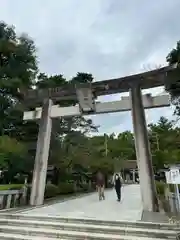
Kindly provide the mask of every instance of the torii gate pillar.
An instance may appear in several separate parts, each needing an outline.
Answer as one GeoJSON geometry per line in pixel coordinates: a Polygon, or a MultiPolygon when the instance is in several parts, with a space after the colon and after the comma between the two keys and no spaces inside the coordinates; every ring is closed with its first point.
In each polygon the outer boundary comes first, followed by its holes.
{"type": "Polygon", "coordinates": [[[133,124],[135,139],[135,144],[138,168],[139,168],[139,174],[141,193],[143,208],[144,211],[147,211],[154,212],[158,210],[158,205],[154,176],[152,164],[152,160],[147,130],[146,123],[145,114],[142,99],[142,95],[140,86],[136,85],[138,86],[133,86],[130,91],[131,95],[132,107],[132,116],[133,124]]]}
{"type": "Polygon", "coordinates": [[[36,205],[34,206],[42,205],[44,202],[44,195],[46,179],[47,172],[47,168],[49,152],[52,124],[52,120],[50,115],[51,113],[52,100],[48,99],[45,99],[42,108],[42,113],[39,126],[39,131],[37,143],[36,154],[34,168],[33,174],[32,187],[30,201],[30,205],[36,205]]]}

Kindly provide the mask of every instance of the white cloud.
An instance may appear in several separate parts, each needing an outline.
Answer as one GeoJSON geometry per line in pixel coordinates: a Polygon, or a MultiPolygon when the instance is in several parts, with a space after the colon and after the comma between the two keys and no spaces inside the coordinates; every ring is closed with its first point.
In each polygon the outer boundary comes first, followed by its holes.
{"type": "MultiPolygon", "coordinates": [[[[34,39],[38,49],[39,63],[41,71],[51,74],[56,74],[63,73],[68,79],[79,71],[90,72],[94,75],[96,80],[102,80],[121,76],[139,72],[151,68],[160,64],[164,65],[167,54],[180,38],[180,25],[177,24],[178,20],[180,5],[180,0],[168,0],[150,1],[138,0],[134,1],[130,0],[93,0],[89,1],[79,0],[34,0],[28,1],[18,0],[14,1],[10,0],[2,0],[0,9],[1,19],[10,24],[14,24],[19,32],[27,32],[34,39]]],[[[101,131],[123,131],[121,130],[132,128],[130,113],[119,113],[105,117],[101,116],[93,117],[95,123],[102,124],[101,131]]],[[[149,111],[147,115],[148,121],[157,121],[161,115],[172,117],[172,110],[166,109],[149,111]]],[[[106,100],[119,99],[119,95],[102,98],[106,100]]],[[[156,95],[163,90],[146,90],[156,95]]]]}

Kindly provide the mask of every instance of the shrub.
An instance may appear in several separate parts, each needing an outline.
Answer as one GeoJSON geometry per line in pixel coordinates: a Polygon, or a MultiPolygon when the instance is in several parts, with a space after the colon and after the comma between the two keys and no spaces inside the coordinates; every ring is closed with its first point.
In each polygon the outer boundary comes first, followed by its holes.
{"type": "MultiPolygon", "coordinates": [[[[54,197],[58,195],[58,189],[59,191],[58,187],[52,184],[47,184],[45,188],[44,198],[46,199],[49,198],[54,197]]],[[[29,185],[27,187],[27,200],[29,203],[31,193],[31,189],[32,187],[33,186],[29,185]]]]}
{"type": "Polygon", "coordinates": [[[44,197],[47,198],[49,198],[54,197],[58,195],[59,191],[58,187],[52,184],[47,184],[45,188],[45,193],[44,197]]]}
{"type": "Polygon", "coordinates": [[[58,193],[61,194],[67,194],[74,193],[74,185],[75,184],[66,182],[64,183],[60,183],[58,186],[58,193]]]}
{"type": "MultiPolygon", "coordinates": [[[[160,195],[164,195],[165,194],[165,190],[168,185],[170,192],[174,192],[175,190],[175,185],[173,184],[167,184],[163,182],[156,181],[156,185],[157,193],[160,195]]],[[[179,187],[180,190],[180,185],[178,185],[179,187]]]]}
{"type": "MultiPolygon", "coordinates": [[[[171,192],[175,192],[175,185],[173,184],[169,184],[170,193],[171,192]]],[[[178,186],[180,190],[180,183],[178,186]]]]}
{"type": "Polygon", "coordinates": [[[95,190],[96,190],[96,185],[97,185],[94,181],[92,184],[92,189],[95,190]]]}
{"type": "Polygon", "coordinates": [[[84,183],[80,185],[82,193],[83,192],[87,192],[91,189],[89,189],[89,185],[90,184],[84,183]]]}
{"type": "Polygon", "coordinates": [[[156,184],[157,194],[161,196],[164,196],[165,192],[165,190],[166,184],[164,182],[160,182],[156,181],[156,184]]]}

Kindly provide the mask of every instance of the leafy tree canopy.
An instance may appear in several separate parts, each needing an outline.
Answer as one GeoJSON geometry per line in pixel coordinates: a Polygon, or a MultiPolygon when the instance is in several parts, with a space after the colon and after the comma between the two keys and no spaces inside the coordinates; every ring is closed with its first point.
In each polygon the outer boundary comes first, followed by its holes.
{"type": "MultiPolygon", "coordinates": [[[[175,114],[179,116],[180,116],[180,71],[176,74],[179,74],[179,80],[175,82],[173,82],[167,83],[166,88],[166,89],[170,94],[172,103],[175,107],[175,114]]],[[[177,67],[180,68],[180,41],[178,41],[176,47],[173,49],[171,51],[168,55],[166,59],[169,65],[177,64],[177,67]]]]}
{"type": "Polygon", "coordinates": [[[17,173],[25,171],[28,165],[28,162],[26,161],[27,155],[27,150],[23,143],[18,142],[17,140],[4,135],[5,136],[0,136],[0,166],[1,170],[7,170],[8,172],[8,182],[12,181],[11,180],[17,173]]]}

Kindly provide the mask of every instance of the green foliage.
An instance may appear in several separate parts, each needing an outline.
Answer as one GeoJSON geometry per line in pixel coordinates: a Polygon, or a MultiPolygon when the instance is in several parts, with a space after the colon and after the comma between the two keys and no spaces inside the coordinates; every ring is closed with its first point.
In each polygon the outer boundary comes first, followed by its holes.
{"type": "Polygon", "coordinates": [[[84,192],[90,192],[88,191],[92,189],[89,189],[89,184],[85,183],[81,185],[81,191],[84,192]]]}
{"type": "MultiPolygon", "coordinates": [[[[156,186],[157,194],[160,196],[164,197],[165,195],[165,190],[168,188],[170,192],[173,192],[174,194],[175,190],[175,185],[173,184],[168,184],[164,182],[160,182],[156,181],[156,186]]],[[[180,184],[179,187],[180,189],[180,184]]]]}
{"type": "MultiPolygon", "coordinates": [[[[127,131],[119,134],[118,136],[113,135],[109,135],[89,137],[81,132],[76,131],[72,131],[63,138],[61,140],[61,146],[58,150],[56,156],[54,156],[56,160],[55,162],[56,166],[62,170],[70,173],[74,171],[91,172],[96,172],[99,168],[106,174],[110,174],[114,172],[115,168],[118,169],[122,169],[126,160],[136,160],[134,137],[132,133],[127,131]]],[[[161,116],[157,124],[151,124],[148,126],[148,130],[153,161],[153,165],[158,169],[163,169],[165,164],[171,164],[178,163],[180,158],[179,144],[180,142],[180,129],[173,126],[173,122],[161,116]]]]}
{"type": "MultiPolygon", "coordinates": [[[[91,74],[83,73],[79,73],[68,82],[60,73],[59,75],[49,76],[44,73],[38,73],[36,50],[34,43],[27,35],[23,34],[19,36],[16,33],[15,28],[0,21],[0,60],[1,64],[0,73],[0,99],[1,103],[0,112],[1,117],[0,120],[0,136],[7,135],[19,142],[24,142],[28,147],[35,143],[36,143],[38,131],[38,124],[34,122],[23,122],[22,115],[23,115],[22,98],[22,93],[26,90],[34,86],[39,89],[68,86],[70,83],[74,85],[79,83],[92,82],[93,78],[91,74]]],[[[61,144],[60,137],[78,128],[84,132],[97,131],[97,127],[93,124],[92,120],[81,117],[73,117],[71,118],[64,118],[58,119],[53,123],[52,146],[50,151],[49,162],[53,162],[61,144]]],[[[9,151],[5,150],[1,152],[0,163],[2,167],[8,167],[8,158],[15,162],[16,156],[18,161],[24,157],[24,163],[26,163],[24,170],[28,171],[32,170],[34,157],[31,152],[27,157],[22,154],[15,154],[15,150],[9,151]]],[[[67,101],[61,102],[61,106],[68,106],[76,104],[78,101],[67,101]]]]}
{"type": "Polygon", "coordinates": [[[0,136],[0,149],[1,153],[11,153],[15,155],[19,155],[25,152],[25,148],[24,145],[19,142],[15,139],[9,137],[9,136],[3,135],[5,136],[0,136]]]}
{"type": "Polygon", "coordinates": [[[0,191],[7,190],[18,190],[22,189],[23,185],[24,184],[7,184],[3,185],[0,185],[0,191]]]}
{"type": "MultiPolygon", "coordinates": [[[[74,184],[73,182],[61,182],[58,186],[51,184],[47,184],[45,190],[45,199],[54,197],[62,195],[71,194],[75,193],[74,184]]],[[[81,192],[87,192],[88,190],[88,184],[82,184],[81,188],[81,192]]]]}
{"type": "Polygon", "coordinates": [[[66,183],[60,183],[58,186],[58,193],[61,194],[67,194],[74,193],[74,184],[72,183],[68,183],[64,182],[66,183]]]}
{"type": "Polygon", "coordinates": [[[64,75],[60,75],[48,76],[44,73],[40,73],[37,78],[38,82],[37,80],[36,86],[38,89],[55,88],[55,87],[64,86],[68,84],[68,83],[64,77],[62,76],[64,75]]]}
{"type": "Polygon", "coordinates": [[[180,41],[178,41],[176,47],[177,48],[172,49],[170,53],[168,55],[166,59],[169,64],[177,64],[175,63],[180,64],[180,41]]]}
{"type": "Polygon", "coordinates": [[[78,72],[76,76],[72,78],[71,82],[74,84],[88,83],[92,83],[93,82],[93,78],[92,74],[86,73],[82,73],[78,72]]]}
{"type": "Polygon", "coordinates": [[[59,191],[58,187],[52,184],[47,184],[45,188],[45,194],[44,195],[45,199],[54,197],[58,195],[59,191]]]}
{"type": "Polygon", "coordinates": [[[18,95],[18,89],[25,87],[29,87],[34,81],[36,74],[37,70],[36,51],[33,41],[29,39],[27,35],[24,34],[18,37],[16,34],[14,27],[9,26],[1,21],[0,24],[0,51],[1,53],[0,58],[1,62],[0,75],[0,88],[3,94],[9,95],[10,93],[13,97],[18,95]]]}
{"type": "Polygon", "coordinates": [[[109,136],[108,135],[100,136],[96,136],[92,138],[89,140],[91,144],[91,148],[94,149],[93,158],[91,163],[91,167],[94,171],[100,168],[106,173],[110,174],[114,172],[115,168],[119,168],[118,169],[122,168],[123,162],[127,160],[131,160],[136,159],[135,155],[134,138],[132,133],[128,131],[125,132],[121,133],[117,136],[117,137],[113,134],[109,136]]]}
{"type": "Polygon", "coordinates": [[[9,169],[9,171],[17,172],[22,168],[24,161],[23,157],[27,156],[26,155],[26,149],[24,145],[16,140],[7,136],[0,136],[0,168],[3,169],[9,169]]]}
{"type": "Polygon", "coordinates": [[[156,186],[157,194],[160,196],[164,196],[165,192],[165,190],[166,184],[164,182],[160,182],[156,181],[156,186]]]}
{"type": "MultiPolygon", "coordinates": [[[[57,186],[58,185],[51,184],[47,184],[45,188],[44,198],[46,199],[55,197],[74,193],[74,188],[72,183],[61,183],[61,184],[57,186]]],[[[31,185],[28,185],[27,198],[29,202],[31,190],[31,185]]],[[[5,186],[9,186],[8,185],[4,185],[4,187],[5,188],[5,186]]],[[[16,185],[20,187],[22,185],[16,185]]],[[[19,188],[15,188],[13,189],[17,189],[19,188]]],[[[6,189],[4,189],[2,189],[4,190],[6,189]]]]}
{"type": "Polygon", "coordinates": [[[0,22],[0,60],[1,64],[0,71],[0,100],[1,104],[0,111],[1,118],[0,119],[0,134],[7,134],[9,135],[19,131],[17,131],[16,126],[20,127],[22,124],[22,112],[20,108],[21,91],[26,88],[30,88],[34,81],[37,71],[37,67],[36,50],[33,42],[28,36],[24,34],[18,37],[13,26],[9,26],[3,22],[0,22]]]}
{"type": "MultiPolygon", "coordinates": [[[[170,94],[172,103],[175,107],[175,114],[179,116],[180,116],[180,79],[179,77],[179,80],[175,82],[173,81],[167,83],[166,85],[166,89],[169,93],[170,94]]],[[[169,65],[177,64],[177,66],[180,70],[180,41],[178,41],[176,47],[177,48],[172,49],[170,53],[168,55],[166,59],[169,65]]],[[[179,71],[175,74],[178,74],[180,78],[180,76],[180,71],[179,71]]]]}
{"type": "Polygon", "coordinates": [[[180,130],[178,127],[174,127],[174,123],[163,117],[161,117],[158,122],[157,124],[151,124],[147,127],[149,127],[149,136],[151,147],[153,163],[156,167],[158,169],[163,168],[165,163],[166,164],[175,164],[180,162],[180,152],[179,148],[180,138],[180,130]]]}

